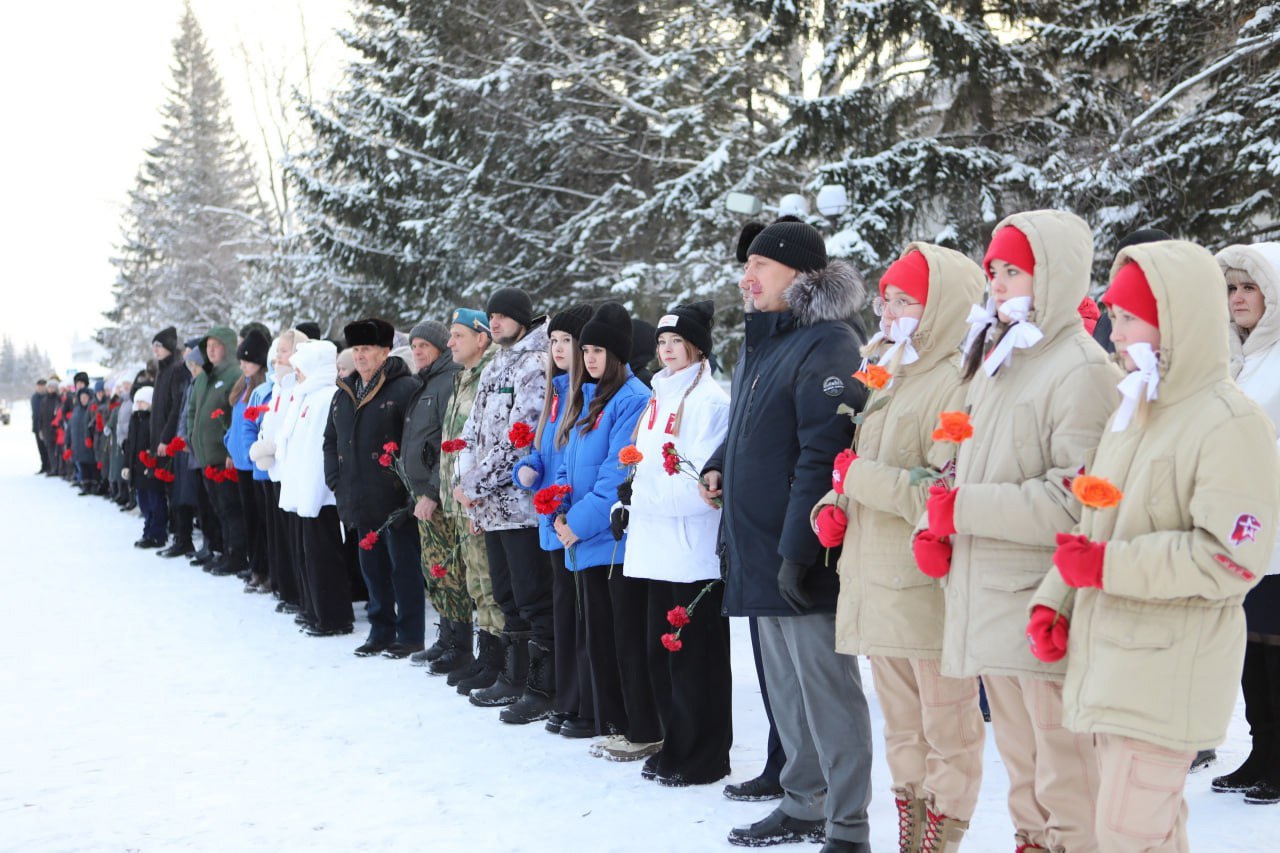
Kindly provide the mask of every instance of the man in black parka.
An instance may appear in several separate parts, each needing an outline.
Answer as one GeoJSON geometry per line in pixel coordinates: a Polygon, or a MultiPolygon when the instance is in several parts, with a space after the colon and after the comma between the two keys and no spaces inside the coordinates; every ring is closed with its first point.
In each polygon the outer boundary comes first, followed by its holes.
{"type": "Polygon", "coordinates": [[[870,798],[871,730],[856,657],[835,653],[835,608],[838,591],[835,554],[828,560],[809,523],[811,509],[830,488],[833,458],[852,443],[853,422],[836,411],[841,404],[861,409],[865,392],[850,376],[858,367],[863,336],[855,314],[866,297],[861,275],[842,261],[829,261],[821,235],[807,223],[779,221],[761,231],[750,244],[741,286],[755,309],[745,315],[745,337],[733,379],[728,437],[704,468],[704,497],[724,499],[721,539],[727,567],[724,614],[756,617],[766,681],[773,715],[787,758],[780,777],[785,796],[776,811],[754,824],[732,830],[728,841],[741,847],[825,839],[830,850],[869,850],[867,808],[870,798]]]}
{"type": "Polygon", "coordinates": [[[362,543],[358,561],[368,590],[369,636],[354,652],[362,657],[379,653],[400,659],[423,649],[425,626],[425,589],[421,572],[418,532],[409,496],[394,470],[379,463],[387,443],[401,444],[407,408],[422,383],[400,358],[389,358],[395,332],[390,323],[378,318],[367,318],[345,326],[344,337],[355,358],[356,371],[338,382],[324,439],[325,482],[334,491],[340,519],[355,528],[362,543]],[[390,515],[401,512],[396,521],[382,530],[390,515]]]}

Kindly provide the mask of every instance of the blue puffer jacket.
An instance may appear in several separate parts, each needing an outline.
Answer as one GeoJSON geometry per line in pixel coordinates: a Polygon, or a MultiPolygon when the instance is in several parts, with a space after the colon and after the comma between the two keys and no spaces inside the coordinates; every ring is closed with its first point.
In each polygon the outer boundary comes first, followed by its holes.
{"type": "Polygon", "coordinates": [[[247,395],[242,394],[240,399],[235,402],[232,409],[230,426],[223,437],[223,443],[237,470],[245,473],[254,472],[256,480],[256,468],[249,456],[249,448],[258,438],[260,420],[250,420],[245,415],[246,407],[257,405],[270,393],[271,386],[269,382],[263,382],[247,395]]]}
{"type": "MultiPolygon", "coordinates": [[[[598,566],[621,565],[624,558],[626,537],[616,544],[609,529],[609,513],[617,498],[616,491],[627,471],[618,462],[619,451],[631,444],[635,427],[648,402],[651,391],[627,368],[628,379],[603,409],[597,423],[584,436],[576,425],[571,431],[555,483],[569,485],[567,523],[580,540],[566,554],[567,568],[572,571],[598,566]]],[[[587,411],[598,387],[594,383],[583,383],[583,413],[587,411]]]]}
{"type": "MultiPolygon", "coordinates": [[[[249,400],[249,406],[261,406],[268,405],[274,397],[274,371],[272,371],[265,382],[252,391],[249,400]]],[[[262,421],[261,415],[257,420],[248,423],[244,439],[245,453],[247,458],[248,449],[259,437],[262,421]]],[[[251,462],[249,466],[253,473],[253,479],[257,481],[269,481],[270,477],[269,472],[260,468],[251,462]]]]}
{"type": "MultiPolygon", "coordinates": [[[[555,437],[563,409],[567,406],[569,377],[566,373],[553,377],[553,400],[551,412],[547,414],[538,446],[532,448],[530,454],[519,461],[513,470],[512,477],[516,485],[534,493],[554,483],[561,464],[565,448],[556,448],[555,437]],[[522,468],[529,468],[539,476],[532,488],[521,485],[518,475],[522,468]]],[[[539,535],[541,548],[545,551],[556,551],[564,549],[555,534],[552,516],[539,515],[539,535]]]]}

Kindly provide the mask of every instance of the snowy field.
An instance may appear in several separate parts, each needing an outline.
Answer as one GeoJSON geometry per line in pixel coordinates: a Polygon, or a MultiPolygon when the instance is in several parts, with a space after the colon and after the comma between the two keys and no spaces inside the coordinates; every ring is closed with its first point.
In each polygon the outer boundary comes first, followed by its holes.
{"type": "MultiPolygon", "coordinates": [[[[100,499],[80,498],[63,481],[31,476],[38,464],[25,404],[16,406],[11,426],[0,428],[0,566],[5,575],[0,607],[0,851],[559,851],[727,850],[726,831],[764,816],[772,805],[727,802],[719,785],[671,790],[640,779],[638,763],[613,763],[587,756],[587,743],[497,722],[497,709],[476,709],[443,682],[404,662],[353,657],[366,625],[349,637],[309,639],[264,596],[246,595],[235,578],[214,578],[180,560],[164,560],[132,548],[142,522],[100,499]]],[[[1280,807],[1246,806],[1240,797],[1210,792],[1210,776],[1233,769],[1247,751],[1247,729],[1240,704],[1216,766],[1189,779],[1192,848],[1197,851],[1272,851],[1280,849],[1280,807]]],[[[732,782],[752,778],[762,766],[765,731],[744,620],[734,620],[735,734],[732,782]]],[[[1006,777],[989,737],[982,798],[964,849],[981,853],[1013,850],[1005,804],[1006,777]]],[[[879,741],[871,819],[874,850],[896,850],[896,819],[879,741]]],[[[865,662],[863,672],[879,737],[879,711],[865,662]]]]}

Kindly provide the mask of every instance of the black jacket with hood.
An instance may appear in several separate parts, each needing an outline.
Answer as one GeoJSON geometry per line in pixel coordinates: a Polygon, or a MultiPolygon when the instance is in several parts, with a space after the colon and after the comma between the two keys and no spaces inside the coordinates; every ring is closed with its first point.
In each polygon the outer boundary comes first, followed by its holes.
{"type": "Polygon", "coordinates": [[[785,291],[788,311],[746,314],[744,341],[733,377],[728,438],[703,469],[723,472],[723,507],[720,545],[727,567],[724,613],[731,616],[796,616],[778,591],[777,574],[784,558],[809,566],[804,585],[818,612],[834,612],[838,593],[837,554],[824,563],[825,552],[810,526],[810,510],[830,489],[833,458],[852,443],[852,419],[836,412],[841,404],[861,409],[866,390],[851,377],[858,366],[864,336],[856,312],[866,298],[861,276],[845,262],[833,261],[820,271],[800,275],[785,291]]]}

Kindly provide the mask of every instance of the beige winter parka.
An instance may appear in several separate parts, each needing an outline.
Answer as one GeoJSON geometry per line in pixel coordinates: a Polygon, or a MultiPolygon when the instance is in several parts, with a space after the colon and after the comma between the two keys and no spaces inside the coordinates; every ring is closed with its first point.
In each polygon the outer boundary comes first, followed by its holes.
{"type": "Polygon", "coordinates": [[[1065,664],[1043,664],[1031,654],[1024,633],[1029,599],[1051,566],[1056,533],[1072,529],[1081,511],[1069,484],[1096,447],[1105,422],[1120,400],[1116,386],[1122,374],[1085,330],[1077,309],[1089,286],[1093,236],[1085,222],[1072,214],[1056,211],[1034,211],[1011,215],[995,227],[1015,226],[1024,233],[1034,253],[1033,308],[1029,318],[1044,334],[1037,344],[1014,352],[1011,360],[990,378],[981,368],[970,383],[966,399],[975,435],[960,447],[956,467],[955,535],[951,571],[943,581],[946,605],[942,665],[946,676],[963,677],[985,674],[1061,678],[1065,664]]]}
{"type": "Polygon", "coordinates": [[[1067,611],[1069,631],[1064,701],[1064,723],[1075,732],[1120,734],[1177,750],[1201,750],[1222,743],[1236,700],[1246,640],[1243,598],[1268,569],[1280,508],[1280,471],[1271,419],[1228,378],[1227,306],[1223,276],[1213,257],[1202,247],[1179,240],[1130,247],[1119,254],[1116,267],[1132,260],[1142,267],[1157,303],[1161,335],[1159,388],[1144,424],[1139,416],[1122,432],[1105,431],[1088,474],[1107,478],[1124,494],[1116,508],[1084,511],[1077,532],[1106,545],[1102,589],[1084,588],[1072,594],[1056,569],[1047,574],[1032,602],[1067,611]]]}
{"type": "Polygon", "coordinates": [[[886,406],[870,413],[857,432],[857,457],[845,479],[845,497],[831,491],[815,506],[813,516],[824,506],[838,503],[847,514],[848,524],[838,566],[840,585],[836,614],[836,650],[843,653],[907,657],[938,657],[942,646],[943,603],[941,586],[916,568],[911,549],[912,529],[924,510],[929,483],[911,484],[911,468],[929,466],[940,469],[950,465],[956,446],[931,440],[938,412],[962,409],[966,387],[961,382],[961,360],[957,349],[966,332],[965,318],[970,306],[981,298],[985,280],[979,266],[960,253],[926,243],[911,243],[902,255],[919,250],[929,266],[929,291],[921,321],[911,338],[920,360],[896,368],[892,386],[871,396],[871,406],[881,395],[889,398],[886,406]]]}

